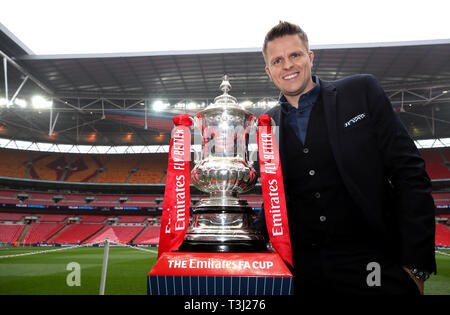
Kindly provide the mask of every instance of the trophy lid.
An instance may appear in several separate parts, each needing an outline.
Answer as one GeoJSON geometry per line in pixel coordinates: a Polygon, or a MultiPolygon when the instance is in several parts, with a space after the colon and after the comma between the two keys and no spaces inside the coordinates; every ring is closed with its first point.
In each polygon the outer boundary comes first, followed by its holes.
{"type": "Polygon", "coordinates": [[[223,91],[223,94],[219,96],[214,99],[214,103],[208,105],[206,109],[216,108],[218,107],[225,108],[232,107],[241,109],[245,109],[238,103],[236,98],[228,94],[228,91],[232,90],[231,89],[231,84],[230,84],[228,75],[224,75],[222,79],[222,81],[219,88],[223,91]]]}

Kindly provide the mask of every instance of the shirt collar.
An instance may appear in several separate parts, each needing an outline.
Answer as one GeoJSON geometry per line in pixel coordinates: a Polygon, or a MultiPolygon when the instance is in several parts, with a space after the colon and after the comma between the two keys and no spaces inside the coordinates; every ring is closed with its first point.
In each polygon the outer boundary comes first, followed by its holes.
{"type": "MultiPolygon", "coordinates": [[[[304,94],[302,94],[299,100],[298,104],[298,108],[300,108],[312,105],[317,99],[318,96],[320,92],[320,81],[318,77],[319,76],[313,75],[312,79],[315,84],[315,85],[311,90],[304,94]]],[[[280,103],[282,111],[287,114],[290,110],[297,109],[289,103],[286,98],[281,92],[278,101],[280,103]]]]}

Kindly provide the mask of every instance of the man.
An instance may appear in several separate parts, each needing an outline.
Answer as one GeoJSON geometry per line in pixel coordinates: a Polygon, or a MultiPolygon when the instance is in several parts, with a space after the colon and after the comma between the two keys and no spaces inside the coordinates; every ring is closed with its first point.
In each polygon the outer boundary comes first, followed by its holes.
{"type": "MultiPolygon", "coordinates": [[[[314,53],[309,50],[308,38],[299,26],[286,22],[281,22],[268,32],[264,41],[263,52],[268,76],[281,92],[278,105],[267,112],[279,128],[279,148],[284,180],[291,241],[294,259],[295,294],[423,294],[423,284],[429,274],[436,271],[434,252],[434,202],[432,198],[430,180],[425,171],[424,162],[409,135],[394,111],[389,100],[375,78],[370,75],[357,75],[329,82],[312,75],[314,53]]],[[[263,212],[254,223],[261,228],[265,227],[263,212]]]]}

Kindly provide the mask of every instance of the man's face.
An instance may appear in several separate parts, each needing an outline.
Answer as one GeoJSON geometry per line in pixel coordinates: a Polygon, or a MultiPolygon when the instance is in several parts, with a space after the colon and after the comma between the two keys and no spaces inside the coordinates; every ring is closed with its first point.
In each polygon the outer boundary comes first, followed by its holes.
{"type": "MultiPolygon", "coordinates": [[[[266,72],[273,82],[280,90],[284,94],[288,100],[294,98],[298,101],[299,96],[306,92],[314,86],[311,76],[311,71],[313,64],[314,55],[312,51],[308,51],[305,45],[298,35],[287,35],[275,39],[267,43],[266,52],[266,72]]],[[[295,106],[298,104],[291,104],[295,106]]]]}

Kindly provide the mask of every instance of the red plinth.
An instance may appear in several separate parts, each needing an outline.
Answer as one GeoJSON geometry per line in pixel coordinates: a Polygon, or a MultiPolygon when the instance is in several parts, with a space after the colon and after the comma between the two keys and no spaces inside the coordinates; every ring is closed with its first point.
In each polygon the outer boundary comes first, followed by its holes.
{"type": "Polygon", "coordinates": [[[148,293],[153,295],[190,294],[217,294],[221,295],[234,294],[266,295],[271,294],[293,294],[292,274],[278,254],[272,251],[257,253],[209,253],[187,252],[176,252],[164,253],[158,260],[148,275],[148,293]]]}

